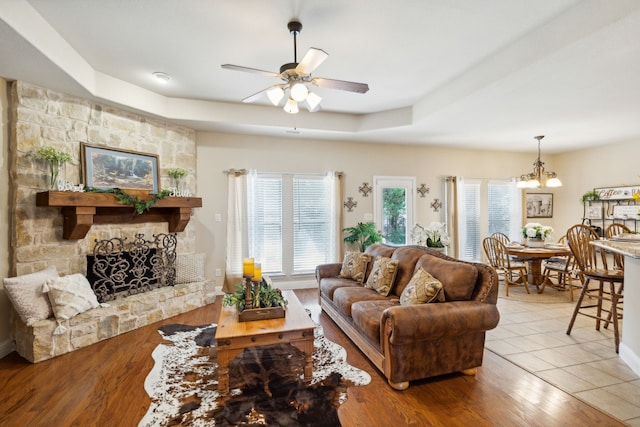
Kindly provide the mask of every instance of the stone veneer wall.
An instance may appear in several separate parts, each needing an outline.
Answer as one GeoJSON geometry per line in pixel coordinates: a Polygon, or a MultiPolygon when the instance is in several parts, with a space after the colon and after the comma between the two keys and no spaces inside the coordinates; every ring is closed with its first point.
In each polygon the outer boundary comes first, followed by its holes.
{"type": "MultiPolygon", "coordinates": [[[[168,232],[168,224],[161,223],[94,225],[83,240],[62,240],[62,216],[59,208],[35,207],[35,193],[48,190],[48,167],[44,162],[35,158],[32,153],[39,146],[48,145],[67,150],[75,158],[63,168],[60,175],[70,182],[82,182],[81,143],[159,155],[160,188],[170,187],[170,181],[166,170],[175,166],[187,169],[186,187],[195,195],[196,152],[195,131],[188,128],[180,127],[156,119],[135,114],[56,92],[22,82],[13,82],[10,95],[11,109],[11,196],[10,201],[13,214],[11,231],[13,273],[19,275],[40,270],[54,264],[62,274],[86,273],[86,254],[93,249],[93,241],[118,237],[126,237],[132,239],[135,233],[151,234],[168,232]]],[[[178,233],[178,253],[192,253],[195,249],[195,227],[191,222],[183,233],[178,233]]]]}
{"type": "MultiPolygon", "coordinates": [[[[62,217],[60,208],[36,207],[35,193],[48,190],[48,166],[31,154],[38,146],[47,145],[66,149],[75,159],[61,171],[61,177],[75,183],[81,182],[81,143],[159,155],[160,188],[170,187],[170,179],[165,171],[169,168],[180,167],[187,169],[189,174],[185,181],[186,188],[195,194],[196,152],[195,131],[169,124],[160,120],[131,113],[21,82],[13,82],[10,95],[10,154],[11,270],[14,275],[28,274],[54,264],[61,274],[86,273],[86,256],[96,240],[124,237],[131,239],[137,233],[148,235],[168,232],[168,223],[94,225],[83,240],[62,240],[62,217]]],[[[12,331],[18,353],[32,362],[43,360],[92,344],[99,341],[214,302],[215,290],[212,282],[206,281],[168,287],[114,301],[107,307],[96,308],[61,323],[66,332],[54,336],[53,332],[58,325],[54,319],[37,322],[31,328],[24,325],[14,312],[12,331]]],[[[195,225],[191,222],[183,232],[178,234],[177,253],[193,253],[195,249],[195,225]]],[[[1,321],[9,321],[9,316],[3,315],[1,321]]]]}

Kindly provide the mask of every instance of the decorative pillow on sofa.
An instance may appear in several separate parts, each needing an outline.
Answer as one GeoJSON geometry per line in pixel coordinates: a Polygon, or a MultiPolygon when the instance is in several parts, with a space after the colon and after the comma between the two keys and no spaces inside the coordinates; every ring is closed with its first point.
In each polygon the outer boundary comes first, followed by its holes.
{"type": "Polygon", "coordinates": [[[41,271],[11,278],[5,278],[3,281],[4,288],[15,309],[22,320],[27,326],[31,326],[34,322],[47,319],[53,315],[52,308],[46,293],[43,292],[43,285],[50,279],[56,278],[59,276],[55,266],[50,266],[41,271]]]}
{"type": "Polygon", "coordinates": [[[414,274],[400,296],[400,304],[404,306],[418,304],[428,303],[436,301],[441,302],[445,301],[442,283],[436,279],[422,268],[419,268],[414,274]]]}
{"type": "Polygon", "coordinates": [[[92,308],[98,307],[99,305],[97,298],[93,291],[89,282],[84,275],[78,273],[49,280],[48,280],[44,287],[44,291],[47,292],[56,318],[60,320],[67,320],[92,308]]]}
{"type": "Polygon", "coordinates": [[[345,255],[339,277],[352,279],[360,283],[363,283],[368,263],[371,261],[371,255],[359,252],[346,252],[345,255]]]}
{"type": "Polygon", "coordinates": [[[387,257],[377,256],[374,262],[372,270],[366,282],[365,287],[375,290],[380,294],[386,297],[392,289],[398,268],[399,261],[387,257]]]}
{"type": "Polygon", "coordinates": [[[205,281],[204,267],[205,255],[204,253],[198,253],[196,254],[180,254],[176,255],[175,265],[176,273],[176,284],[181,284],[205,281]]]}

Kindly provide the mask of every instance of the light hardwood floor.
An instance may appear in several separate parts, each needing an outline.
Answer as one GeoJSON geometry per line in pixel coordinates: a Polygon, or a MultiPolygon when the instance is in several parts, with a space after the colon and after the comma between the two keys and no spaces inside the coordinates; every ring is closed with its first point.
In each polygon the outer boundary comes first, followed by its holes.
{"type": "MultiPolygon", "coordinates": [[[[349,397],[339,410],[342,426],[518,426],[595,425],[620,426],[624,424],[575,398],[489,351],[485,351],[485,360],[476,377],[455,374],[414,382],[407,391],[400,392],[392,390],[381,375],[339,330],[331,320],[319,310],[316,290],[297,290],[296,294],[302,303],[312,311],[312,317],[323,326],[326,337],[346,348],[349,363],[368,372],[373,377],[370,385],[349,388],[349,397]]],[[[57,427],[74,426],[136,426],[148,408],[149,400],[143,388],[144,379],[154,364],[150,353],[162,340],[156,329],[162,324],[179,323],[195,325],[215,323],[220,309],[220,297],[216,303],[119,336],[45,362],[30,364],[14,353],[0,360],[0,426],[53,426],[57,427]]]]}

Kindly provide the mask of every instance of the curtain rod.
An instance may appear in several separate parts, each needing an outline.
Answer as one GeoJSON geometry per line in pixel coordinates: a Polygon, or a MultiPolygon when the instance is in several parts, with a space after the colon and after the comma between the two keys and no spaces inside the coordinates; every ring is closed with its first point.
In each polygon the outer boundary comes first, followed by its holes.
{"type": "MultiPolygon", "coordinates": [[[[321,173],[313,173],[309,172],[305,173],[292,173],[270,172],[258,172],[261,174],[268,174],[291,175],[323,175],[327,172],[321,173]]],[[[246,169],[230,169],[222,171],[227,175],[233,175],[238,176],[245,175],[248,173],[246,169]]],[[[333,173],[339,177],[343,177],[345,172],[339,171],[333,173]]]]}

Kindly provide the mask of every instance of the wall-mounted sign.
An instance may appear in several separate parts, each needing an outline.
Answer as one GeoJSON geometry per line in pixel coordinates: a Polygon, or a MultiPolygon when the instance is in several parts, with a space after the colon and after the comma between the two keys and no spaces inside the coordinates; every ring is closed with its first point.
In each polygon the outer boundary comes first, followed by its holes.
{"type": "Polygon", "coordinates": [[[633,199],[633,194],[640,194],[640,186],[622,186],[620,187],[614,187],[594,188],[594,191],[598,193],[601,200],[618,200],[633,199]]]}

